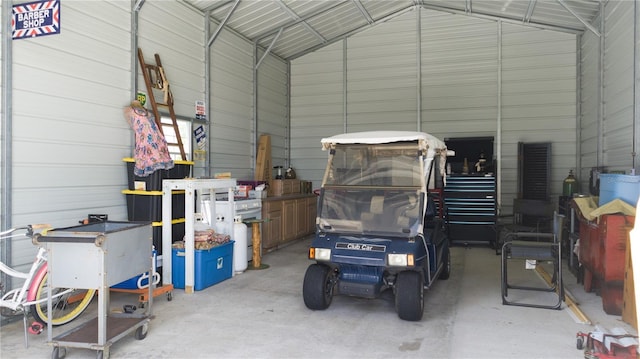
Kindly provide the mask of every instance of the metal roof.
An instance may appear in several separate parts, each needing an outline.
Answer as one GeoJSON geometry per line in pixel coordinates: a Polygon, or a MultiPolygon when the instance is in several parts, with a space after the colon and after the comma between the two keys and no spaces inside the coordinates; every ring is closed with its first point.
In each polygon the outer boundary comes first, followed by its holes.
{"type": "Polygon", "coordinates": [[[591,25],[598,16],[601,2],[593,0],[321,0],[183,0],[206,14],[218,23],[224,25],[223,29],[230,29],[283,59],[293,59],[320,48],[400,14],[417,6],[427,9],[460,14],[494,20],[500,19],[510,22],[567,32],[576,33],[591,31],[598,34],[598,28],[591,25]]]}

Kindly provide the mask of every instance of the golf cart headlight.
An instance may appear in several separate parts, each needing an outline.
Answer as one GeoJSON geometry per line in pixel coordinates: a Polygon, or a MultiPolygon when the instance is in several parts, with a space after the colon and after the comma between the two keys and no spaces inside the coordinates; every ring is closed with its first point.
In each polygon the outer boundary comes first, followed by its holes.
{"type": "Polygon", "coordinates": [[[309,255],[310,259],[322,260],[329,261],[331,258],[331,249],[325,248],[310,248],[309,255]]]}
{"type": "Polygon", "coordinates": [[[404,267],[409,266],[413,266],[414,264],[414,259],[413,254],[388,254],[388,265],[391,266],[402,266],[404,267]]]}

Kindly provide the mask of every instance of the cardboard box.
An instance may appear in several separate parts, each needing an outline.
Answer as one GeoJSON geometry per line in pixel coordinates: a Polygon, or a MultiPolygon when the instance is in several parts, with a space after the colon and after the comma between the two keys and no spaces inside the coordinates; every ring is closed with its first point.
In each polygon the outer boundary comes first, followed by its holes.
{"type": "Polygon", "coordinates": [[[249,196],[249,192],[252,188],[252,186],[248,185],[237,185],[234,190],[234,197],[237,198],[248,198],[249,196]]]}
{"type": "MultiPolygon", "coordinates": [[[[201,290],[216,284],[232,277],[232,273],[233,267],[232,263],[233,259],[233,250],[234,240],[208,250],[195,250],[195,256],[194,260],[195,264],[194,290],[201,290]]],[[[172,281],[174,288],[185,289],[185,250],[172,248],[172,281]]]]}

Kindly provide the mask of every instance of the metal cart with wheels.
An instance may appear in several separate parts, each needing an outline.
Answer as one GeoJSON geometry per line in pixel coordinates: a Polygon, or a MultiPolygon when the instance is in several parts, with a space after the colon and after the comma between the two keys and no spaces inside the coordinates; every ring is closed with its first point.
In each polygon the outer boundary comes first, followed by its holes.
{"type": "MultiPolygon", "coordinates": [[[[83,348],[97,351],[97,358],[109,358],[109,348],[114,342],[135,331],[135,338],[142,341],[148,333],[148,325],[152,317],[153,283],[148,288],[148,304],[144,313],[140,314],[133,313],[109,314],[109,287],[141,273],[153,271],[152,242],[152,230],[150,222],[128,222],[107,221],[91,224],[50,230],[44,234],[35,236],[33,240],[44,245],[48,252],[49,298],[51,297],[51,289],[57,287],[92,289],[98,289],[98,317],[52,339],[52,323],[48,323],[48,343],[53,346],[52,359],[59,359],[65,356],[67,347],[83,348]]],[[[52,312],[52,302],[48,300],[48,312],[52,312]]]]}

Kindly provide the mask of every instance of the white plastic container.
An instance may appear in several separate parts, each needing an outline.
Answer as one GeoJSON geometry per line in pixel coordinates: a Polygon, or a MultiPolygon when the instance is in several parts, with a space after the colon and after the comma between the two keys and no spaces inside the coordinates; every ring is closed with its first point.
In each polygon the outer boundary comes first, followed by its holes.
{"type": "Polygon", "coordinates": [[[215,229],[216,233],[225,234],[230,234],[223,216],[221,215],[217,215],[216,221],[214,229],[215,229]]]}
{"type": "Polygon", "coordinates": [[[233,263],[234,273],[240,273],[244,272],[247,268],[248,264],[247,253],[247,232],[248,230],[246,225],[242,221],[242,217],[237,215],[234,219],[233,232],[234,247],[233,254],[233,263]]]}

